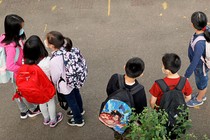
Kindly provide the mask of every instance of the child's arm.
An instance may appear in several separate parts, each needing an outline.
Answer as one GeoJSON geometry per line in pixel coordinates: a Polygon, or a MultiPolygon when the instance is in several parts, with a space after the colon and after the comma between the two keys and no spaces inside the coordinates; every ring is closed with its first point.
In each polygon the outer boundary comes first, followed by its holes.
{"type": "Polygon", "coordinates": [[[191,100],[191,93],[189,96],[185,96],[185,102],[189,102],[187,101],[191,100]]]}
{"type": "Polygon", "coordinates": [[[160,104],[156,105],[157,101],[158,103],[158,98],[160,95],[162,91],[161,90],[159,86],[155,81],[154,83],[149,91],[151,93],[150,104],[151,108],[154,108],[158,106],[160,104]]]}
{"type": "Polygon", "coordinates": [[[154,109],[156,105],[157,97],[155,97],[152,95],[151,94],[150,103],[150,107],[154,109]]]}
{"type": "Polygon", "coordinates": [[[189,79],[186,79],[186,83],[185,84],[183,94],[184,92],[185,98],[185,102],[187,102],[191,99],[192,89],[192,88],[188,80],[189,79]]]}
{"type": "Polygon", "coordinates": [[[15,62],[16,48],[14,47],[15,45],[15,43],[11,43],[11,44],[6,47],[5,46],[6,54],[6,64],[7,70],[14,72],[18,72],[17,71],[22,64],[22,60],[23,56],[22,50],[23,49],[19,48],[19,52],[20,50],[17,62],[15,62]]]}
{"type": "Polygon", "coordinates": [[[108,96],[118,89],[118,85],[117,87],[118,81],[118,76],[119,75],[115,74],[113,75],[112,75],[107,85],[106,91],[108,96]]]}

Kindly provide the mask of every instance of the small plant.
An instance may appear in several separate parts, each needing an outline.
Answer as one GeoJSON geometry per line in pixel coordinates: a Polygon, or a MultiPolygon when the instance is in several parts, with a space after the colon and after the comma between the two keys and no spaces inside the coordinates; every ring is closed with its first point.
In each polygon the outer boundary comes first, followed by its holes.
{"type": "Polygon", "coordinates": [[[132,139],[133,140],[165,140],[169,139],[172,134],[172,133],[177,135],[180,139],[185,133],[185,131],[189,129],[191,126],[191,121],[192,120],[188,119],[189,109],[186,109],[186,111],[182,111],[184,110],[181,106],[179,109],[181,110],[179,114],[176,119],[176,124],[172,129],[168,129],[167,124],[168,126],[168,114],[163,110],[159,110],[159,111],[149,108],[145,108],[141,114],[137,114],[133,113],[130,118],[130,122],[131,122],[129,125],[130,132],[127,136],[127,137],[132,139]]]}
{"type": "Polygon", "coordinates": [[[145,108],[141,114],[137,114],[133,113],[130,118],[131,123],[130,123],[128,127],[129,127],[131,131],[130,132],[127,136],[133,140],[140,140],[138,139],[145,140],[167,140],[167,131],[165,126],[168,120],[167,118],[168,116],[166,112],[161,110],[157,112],[156,110],[149,108],[145,108]]]}

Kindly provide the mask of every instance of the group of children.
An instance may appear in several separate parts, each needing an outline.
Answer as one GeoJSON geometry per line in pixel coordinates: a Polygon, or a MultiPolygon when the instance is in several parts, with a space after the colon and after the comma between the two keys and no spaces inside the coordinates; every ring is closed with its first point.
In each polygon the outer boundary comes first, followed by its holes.
{"type": "MultiPolygon", "coordinates": [[[[0,36],[0,46],[4,47],[6,51],[6,62],[7,70],[13,72],[14,76],[11,76],[14,84],[14,90],[16,89],[15,80],[13,78],[21,65],[23,59],[25,64],[30,64],[28,65],[37,64],[54,84],[59,93],[64,94],[71,111],[67,113],[71,116],[67,123],[72,126],[83,126],[85,122],[84,123],[83,115],[85,112],[83,108],[83,104],[79,89],[75,88],[71,88],[64,83],[60,81],[61,76],[64,75],[65,71],[62,55],[53,55],[62,47],[69,51],[72,47],[72,43],[70,39],[63,36],[60,32],[54,31],[47,33],[45,42],[43,43],[39,37],[35,35],[30,36],[25,42],[26,37],[24,30],[24,21],[20,16],[12,14],[6,16],[4,24],[5,29],[5,33],[0,36]],[[52,50],[52,57],[49,57],[46,47],[52,50]]],[[[188,79],[192,74],[194,72],[196,84],[198,89],[198,93],[192,96],[192,89],[188,80],[187,79],[183,91],[187,106],[194,107],[203,104],[206,99],[205,95],[207,91],[208,79],[208,69],[205,64],[205,62],[200,58],[205,57],[205,48],[206,46],[205,41],[210,42],[210,29],[207,25],[207,16],[202,12],[199,11],[192,14],[191,21],[195,32],[189,45],[188,52],[188,56],[190,60],[190,64],[184,76],[188,79]],[[199,40],[192,49],[192,43],[198,36],[204,36],[206,40],[199,40]]],[[[46,103],[37,105],[27,102],[23,97],[22,100],[16,99],[16,101],[20,110],[20,118],[25,120],[28,116],[33,117],[41,113],[44,118],[43,124],[54,128],[63,118],[62,112],[56,113],[55,97],[54,97],[46,103]]],[[[181,66],[181,59],[177,54],[171,53],[166,53],[162,58],[162,72],[166,75],[163,79],[168,86],[172,89],[176,87],[180,79],[178,72],[181,66]]],[[[143,76],[144,66],[144,62],[139,57],[135,57],[128,60],[124,68],[125,69],[124,82],[127,89],[130,89],[137,84],[139,84],[136,78],[143,76]]],[[[143,87],[139,92],[133,95],[136,113],[141,113],[147,105],[146,93],[143,87]]],[[[149,91],[151,93],[150,104],[151,108],[155,108],[159,106],[163,93],[157,83],[155,82],[149,91]]],[[[119,88],[117,74],[114,74],[109,81],[106,90],[108,96],[119,88]]]]}
{"type": "MultiPolygon", "coordinates": [[[[207,91],[208,79],[208,68],[202,58],[205,58],[206,52],[206,41],[210,43],[210,27],[207,26],[207,19],[206,15],[202,12],[198,11],[193,13],[191,18],[192,25],[196,32],[193,35],[192,40],[189,44],[188,52],[188,56],[190,60],[190,64],[186,71],[184,77],[187,78],[184,86],[182,92],[184,95],[185,101],[188,107],[195,107],[203,104],[207,98],[205,95],[207,91]],[[188,79],[192,75],[193,71],[195,76],[196,85],[198,89],[198,93],[192,95],[192,89],[188,79]],[[206,40],[199,40],[195,45],[192,49],[192,44],[195,39],[200,36],[204,36],[206,40]]],[[[180,81],[181,77],[178,73],[181,66],[181,61],[180,57],[176,54],[172,53],[166,53],[162,58],[162,72],[166,75],[163,79],[164,81],[171,90],[175,88],[180,81]]],[[[144,67],[144,63],[142,59],[136,57],[128,60],[124,68],[125,70],[124,79],[124,83],[127,89],[131,89],[134,85],[139,84],[136,78],[143,76],[144,67]]],[[[159,86],[155,81],[154,83],[149,91],[151,95],[150,102],[150,107],[156,109],[159,107],[162,96],[163,96],[163,92],[159,86]]],[[[133,95],[135,107],[135,113],[141,113],[143,109],[147,106],[147,102],[144,87],[140,91],[133,95]]],[[[117,74],[113,74],[110,79],[107,86],[107,94],[108,96],[119,88],[117,74]]],[[[115,139],[123,139],[124,136],[119,136],[119,134],[115,133],[115,139]]]]}
{"type": "MultiPolygon", "coordinates": [[[[64,82],[60,82],[60,78],[65,77],[65,69],[62,55],[58,56],[54,55],[62,46],[66,51],[70,51],[73,45],[70,39],[63,36],[60,32],[54,31],[47,33],[46,38],[44,44],[38,36],[34,35],[31,36],[26,40],[24,29],[24,20],[19,16],[14,14],[10,14],[5,17],[4,27],[6,32],[0,36],[0,46],[5,48],[6,58],[6,69],[12,73],[11,76],[12,82],[14,86],[14,93],[17,87],[16,85],[15,78],[18,70],[22,64],[34,65],[38,65],[53,83],[59,93],[64,94],[64,97],[68,104],[71,110],[68,114],[70,118],[67,123],[71,126],[77,126],[82,127],[85,123],[83,117],[85,112],[83,109],[83,104],[79,89],[69,87],[64,82]],[[51,49],[53,57],[49,57],[47,52],[46,47],[51,49]]],[[[63,117],[61,112],[56,113],[55,96],[48,101],[48,102],[38,105],[30,103],[23,97],[19,98],[15,98],[15,102],[16,101],[20,110],[20,118],[25,119],[28,117],[33,117],[37,115],[42,114],[44,118],[43,124],[48,125],[52,128],[62,121],[63,117]]]]}

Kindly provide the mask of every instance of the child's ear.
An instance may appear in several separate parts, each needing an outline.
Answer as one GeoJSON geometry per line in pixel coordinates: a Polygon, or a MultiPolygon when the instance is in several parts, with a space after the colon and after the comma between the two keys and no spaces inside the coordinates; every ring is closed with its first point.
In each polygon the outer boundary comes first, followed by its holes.
{"type": "Polygon", "coordinates": [[[144,74],[143,73],[139,76],[142,77],[144,74]]]}
{"type": "Polygon", "coordinates": [[[126,67],[124,64],[124,71],[126,67]]]}
{"type": "Polygon", "coordinates": [[[166,69],[165,68],[165,73],[168,74],[172,73],[171,72],[170,70],[166,69]]]}

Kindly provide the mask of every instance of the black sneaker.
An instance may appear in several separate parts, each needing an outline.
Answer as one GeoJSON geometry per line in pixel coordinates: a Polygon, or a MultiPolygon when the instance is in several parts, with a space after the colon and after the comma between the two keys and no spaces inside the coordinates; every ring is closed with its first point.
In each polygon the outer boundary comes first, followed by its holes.
{"type": "Polygon", "coordinates": [[[28,116],[28,112],[21,112],[20,115],[21,120],[22,119],[26,119],[28,116]]]}
{"type": "MultiPolygon", "coordinates": [[[[67,112],[67,116],[72,118],[73,116],[73,114],[71,110],[67,112]]],[[[81,115],[84,115],[85,114],[85,110],[84,109],[82,113],[81,111],[81,115]]]]}
{"type": "Polygon", "coordinates": [[[83,120],[80,122],[75,122],[73,118],[72,118],[68,120],[67,124],[71,126],[76,126],[80,127],[84,126],[85,122],[83,120]]]}
{"type": "Polygon", "coordinates": [[[29,118],[30,117],[34,117],[40,114],[41,114],[41,112],[39,108],[39,106],[37,106],[37,107],[33,112],[29,110],[28,113],[29,118]]]}

